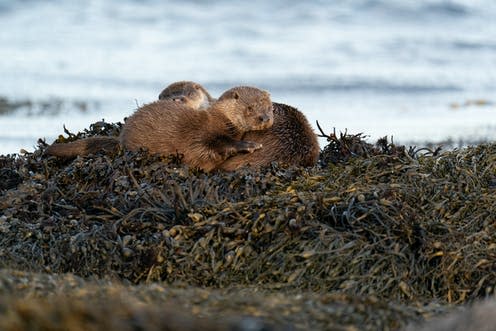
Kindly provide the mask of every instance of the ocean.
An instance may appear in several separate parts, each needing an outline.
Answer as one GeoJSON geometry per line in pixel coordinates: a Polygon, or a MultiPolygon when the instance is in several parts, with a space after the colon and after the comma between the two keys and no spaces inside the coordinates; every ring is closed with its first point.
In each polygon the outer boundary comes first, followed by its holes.
{"type": "Polygon", "coordinates": [[[39,137],[50,143],[66,128],[74,133],[101,119],[111,122],[121,121],[140,105],[156,100],[161,89],[174,81],[190,80],[202,83],[215,97],[234,85],[252,85],[268,90],[273,100],[298,107],[314,126],[317,120],[327,134],[333,131],[365,134],[371,142],[380,137],[389,136],[399,143],[439,142],[447,140],[469,142],[496,140],[496,0],[455,1],[439,0],[368,0],[304,1],[288,0],[243,2],[222,0],[202,1],[160,0],[82,1],[0,0],[0,154],[17,153],[22,149],[32,152],[39,137]]]}

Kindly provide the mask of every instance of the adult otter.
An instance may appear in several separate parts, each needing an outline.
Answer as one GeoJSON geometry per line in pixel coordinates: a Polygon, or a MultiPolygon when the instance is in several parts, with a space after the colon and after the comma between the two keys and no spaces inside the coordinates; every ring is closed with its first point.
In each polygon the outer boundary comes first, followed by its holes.
{"type": "MultiPolygon", "coordinates": [[[[273,103],[274,113],[274,123],[272,127],[266,130],[246,132],[244,139],[262,144],[264,148],[253,153],[240,155],[236,155],[228,159],[217,168],[228,171],[232,171],[244,166],[249,166],[255,168],[269,165],[275,161],[288,165],[309,166],[315,165],[319,156],[320,150],[317,137],[304,115],[295,108],[284,104],[277,103],[273,103]]],[[[159,99],[169,98],[170,99],[183,97],[200,99],[199,94],[204,95],[204,99],[210,102],[215,100],[210,95],[204,87],[197,83],[189,81],[181,81],[170,85],[160,93],[159,99]]],[[[192,107],[200,110],[203,108],[197,107],[192,107]]]]}
{"type": "Polygon", "coordinates": [[[275,161],[285,165],[312,166],[316,164],[319,156],[320,150],[317,137],[304,115],[295,108],[284,104],[277,103],[273,103],[274,121],[273,125],[268,130],[248,132],[242,138],[263,145],[263,149],[256,151],[251,154],[239,155],[235,155],[218,166],[218,169],[232,171],[244,166],[255,168],[269,165],[275,161]]]}
{"type": "Polygon", "coordinates": [[[167,99],[182,103],[191,108],[201,110],[205,110],[215,101],[203,86],[197,83],[190,81],[180,81],[171,84],[166,87],[162,91],[159,95],[159,100],[163,100],[167,99]]]}
{"type": "Polygon", "coordinates": [[[184,157],[183,161],[191,166],[200,168],[208,172],[215,168],[230,156],[243,152],[251,153],[255,150],[261,148],[261,144],[247,141],[240,141],[243,134],[251,130],[261,130],[269,128],[273,123],[272,103],[267,92],[251,87],[236,87],[227,91],[205,111],[198,111],[186,106],[170,100],[160,100],[143,106],[127,119],[118,139],[113,137],[93,137],[64,144],[54,144],[48,147],[44,154],[68,157],[72,157],[97,151],[107,148],[113,150],[120,144],[131,151],[146,147],[151,153],[168,154],[181,153],[184,157]]]}

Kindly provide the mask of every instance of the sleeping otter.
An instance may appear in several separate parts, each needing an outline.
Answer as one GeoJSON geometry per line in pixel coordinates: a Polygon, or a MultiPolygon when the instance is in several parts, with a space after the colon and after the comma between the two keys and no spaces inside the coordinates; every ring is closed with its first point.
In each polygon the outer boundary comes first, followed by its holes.
{"type": "Polygon", "coordinates": [[[182,103],[191,108],[201,110],[205,110],[215,101],[202,85],[194,82],[188,81],[180,81],[171,84],[166,87],[162,91],[159,95],[159,100],[163,100],[167,99],[172,100],[176,102],[182,103]]]}

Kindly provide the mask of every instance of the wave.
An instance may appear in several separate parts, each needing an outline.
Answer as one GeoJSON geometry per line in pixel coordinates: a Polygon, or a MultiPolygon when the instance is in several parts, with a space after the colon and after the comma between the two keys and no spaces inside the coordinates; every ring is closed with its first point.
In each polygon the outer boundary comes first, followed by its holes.
{"type": "MultiPolygon", "coordinates": [[[[256,85],[273,92],[296,92],[306,94],[333,92],[368,92],[390,94],[390,93],[407,94],[421,94],[423,93],[430,94],[450,92],[461,92],[465,89],[461,86],[446,84],[431,84],[401,83],[392,81],[378,80],[371,79],[340,81],[331,81],[310,79],[288,78],[278,80],[249,81],[244,83],[247,85],[256,85]]],[[[239,82],[231,81],[208,81],[203,84],[212,89],[223,90],[231,86],[239,85],[239,82]]]]}

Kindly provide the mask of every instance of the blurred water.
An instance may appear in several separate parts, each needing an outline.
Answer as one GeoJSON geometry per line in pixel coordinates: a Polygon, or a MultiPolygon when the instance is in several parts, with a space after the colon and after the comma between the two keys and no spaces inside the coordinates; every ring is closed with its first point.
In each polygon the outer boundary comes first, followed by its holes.
{"type": "Polygon", "coordinates": [[[54,115],[27,115],[21,112],[0,116],[0,154],[18,152],[20,148],[31,150],[40,136],[50,141],[61,132],[63,123],[72,131],[80,130],[96,120],[120,121],[140,104],[154,100],[165,85],[178,80],[193,80],[202,83],[215,95],[234,85],[255,85],[271,91],[273,100],[290,104],[302,110],[313,124],[317,119],[326,130],[363,132],[374,138],[392,134],[396,141],[459,139],[496,139],[496,110],[494,94],[496,87],[496,3],[492,0],[464,1],[430,0],[347,0],[302,2],[297,0],[235,2],[226,0],[204,1],[157,0],[85,1],[0,0],[0,95],[12,100],[42,100],[53,97],[69,100],[86,100],[101,105],[84,113],[70,107],[54,115]],[[481,99],[491,102],[483,106],[462,106],[466,101],[481,99]],[[459,103],[462,107],[452,108],[451,103],[459,103]]]}

